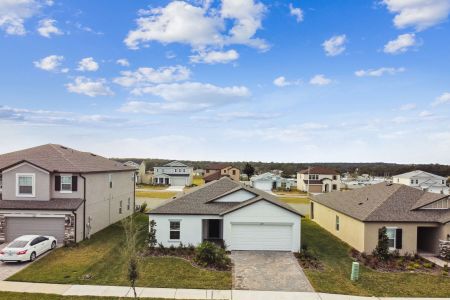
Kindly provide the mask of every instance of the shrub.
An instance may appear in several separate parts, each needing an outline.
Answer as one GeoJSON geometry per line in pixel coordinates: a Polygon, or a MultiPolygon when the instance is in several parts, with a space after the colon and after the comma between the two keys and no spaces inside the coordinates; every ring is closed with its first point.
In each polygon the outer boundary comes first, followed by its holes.
{"type": "Polygon", "coordinates": [[[230,259],[227,255],[225,249],[219,247],[213,243],[207,241],[202,243],[196,248],[194,261],[198,264],[205,267],[214,267],[220,269],[228,269],[231,263],[230,259]]]}
{"type": "Polygon", "coordinates": [[[145,202],[140,206],[139,211],[139,212],[144,213],[146,212],[147,207],[147,203],[145,202]]]}
{"type": "Polygon", "coordinates": [[[386,260],[388,259],[390,255],[389,250],[389,239],[388,239],[386,227],[383,226],[379,231],[378,242],[377,246],[376,247],[373,252],[373,255],[377,257],[381,260],[386,260]]]}
{"type": "Polygon", "coordinates": [[[432,263],[425,263],[422,265],[426,268],[433,268],[434,266],[434,264],[432,263]]]}
{"type": "Polygon", "coordinates": [[[149,224],[150,226],[148,237],[148,241],[147,241],[150,248],[152,249],[157,245],[156,232],[156,222],[153,220],[151,220],[149,224]]]}

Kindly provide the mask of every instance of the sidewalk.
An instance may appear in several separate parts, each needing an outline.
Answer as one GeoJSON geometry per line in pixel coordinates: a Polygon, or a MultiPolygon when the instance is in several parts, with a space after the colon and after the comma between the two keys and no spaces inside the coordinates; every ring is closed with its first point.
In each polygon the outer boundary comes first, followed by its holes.
{"type": "MultiPolygon", "coordinates": [[[[306,300],[381,300],[400,299],[405,300],[409,299],[414,300],[419,300],[422,298],[391,298],[366,297],[306,292],[288,292],[266,291],[232,290],[211,290],[189,289],[151,288],[137,288],[137,293],[140,298],[188,299],[211,299],[234,300],[297,300],[299,299],[306,300]]],[[[129,287],[115,286],[75,285],[36,283],[0,281],[0,291],[55,294],[66,296],[93,296],[126,297],[133,297],[133,292],[129,287]]],[[[447,298],[433,298],[434,300],[447,298]]]]}

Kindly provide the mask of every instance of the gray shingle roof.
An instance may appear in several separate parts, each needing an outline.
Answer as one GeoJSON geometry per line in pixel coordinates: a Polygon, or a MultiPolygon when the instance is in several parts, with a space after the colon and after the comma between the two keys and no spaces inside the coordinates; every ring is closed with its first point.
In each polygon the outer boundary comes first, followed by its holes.
{"type": "Polygon", "coordinates": [[[0,155],[0,170],[5,169],[16,164],[26,161],[50,172],[86,173],[93,172],[101,172],[134,170],[137,168],[126,166],[121,163],[87,152],[83,152],[59,145],[53,144],[48,144],[0,155]]]}
{"type": "Polygon", "coordinates": [[[4,209],[7,210],[13,210],[17,209],[22,210],[58,210],[71,211],[75,210],[82,204],[83,200],[81,199],[52,199],[48,201],[24,200],[0,200],[0,210],[4,209]]]}
{"type": "Polygon", "coordinates": [[[265,200],[301,216],[302,215],[285,203],[278,201],[276,197],[267,193],[232,180],[227,177],[224,177],[220,179],[206,184],[193,190],[187,194],[174,199],[168,203],[157,208],[149,212],[149,214],[199,215],[222,215],[256,202],[265,200]],[[211,200],[220,198],[220,197],[242,189],[246,190],[255,195],[255,197],[242,202],[216,202],[211,200]]]}
{"type": "Polygon", "coordinates": [[[397,184],[392,184],[380,183],[359,189],[348,191],[328,193],[314,196],[313,201],[326,206],[332,209],[362,221],[387,222],[441,222],[447,218],[450,218],[450,210],[446,209],[417,209],[420,207],[446,197],[440,194],[425,192],[408,186],[397,184]]]}

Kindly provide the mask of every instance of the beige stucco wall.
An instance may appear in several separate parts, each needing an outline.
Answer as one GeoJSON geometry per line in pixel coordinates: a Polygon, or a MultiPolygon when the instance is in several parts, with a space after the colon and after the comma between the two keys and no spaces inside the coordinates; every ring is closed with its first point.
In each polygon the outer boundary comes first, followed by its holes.
{"type": "MultiPolygon", "coordinates": [[[[86,180],[86,222],[88,222],[88,218],[91,217],[91,234],[92,234],[132,214],[134,209],[133,204],[134,190],[133,171],[127,171],[123,172],[101,173],[89,174],[85,174],[86,180]],[[109,174],[113,175],[112,176],[113,185],[110,189],[109,182],[109,174]],[[119,213],[120,200],[122,203],[122,213],[119,213]],[[130,209],[127,208],[129,198],[130,204],[130,209]]],[[[83,184],[82,181],[78,184],[83,184]]]]}
{"type": "Polygon", "coordinates": [[[310,202],[314,204],[314,221],[322,227],[334,235],[354,248],[361,252],[364,251],[364,223],[360,221],[345,215],[337,212],[331,209],[316,202],[310,202]],[[339,231],[336,230],[336,216],[339,216],[340,225],[339,227],[339,231]]]}
{"type": "Polygon", "coordinates": [[[3,183],[2,198],[5,200],[50,200],[50,176],[47,172],[35,167],[32,165],[25,163],[9,170],[7,170],[2,172],[3,183]],[[17,173],[35,174],[35,197],[16,197],[16,175],[17,173]]]}
{"type": "MultiPolygon", "coordinates": [[[[309,186],[309,192],[316,193],[325,192],[325,184],[329,184],[329,191],[331,192],[336,191],[340,191],[341,187],[341,184],[340,175],[330,175],[318,174],[318,180],[329,179],[331,180],[329,180],[324,182],[321,187],[319,192],[317,187],[313,188],[314,190],[315,191],[310,190],[312,189],[312,185],[309,186]],[[333,185],[336,185],[336,190],[332,189],[333,185]],[[333,180],[333,176],[336,176],[336,180],[333,180]]],[[[306,191],[308,190],[308,186],[304,181],[304,180],[308,180],[309,176],[309,174],[297,173],[297,189],[301,191],[306,191]]],[[[313,175],[313,173],[310,174],[313,175]]]]}
{"type": "Polygon", "coordinates": [[[232,167],[233,168],[221,169],[222,175],[227,175],[232,179],[236,181],[239,181],[240,179],[240,170],[236,168],[232,167]],[[233,175],[233,171],[235,171],[235,175],[233,175]]]}
{"type": "MultiPolygon", "coordinates": [[[[387,227],[396,227],[402,229],[402,249],[399,250],[400,254],[411,253],[417,253],[417,227],[437,227],[437,225],[426,223],[371,223],[366,223],[365,230],[365,252],[370,253],[374,250],[377,244],[378,240],[378,230],[384,226],[387,227]]],[[[438,237],[434,237],[434,240],[437,242],[438,237]]],[[[437,244],[434,248],[437,250],[437,244]]]]}

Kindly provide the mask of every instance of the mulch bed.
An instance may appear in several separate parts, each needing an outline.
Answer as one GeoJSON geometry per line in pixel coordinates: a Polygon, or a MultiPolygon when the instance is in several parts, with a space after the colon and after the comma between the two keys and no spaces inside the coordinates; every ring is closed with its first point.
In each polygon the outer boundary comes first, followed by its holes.
{"type": "Polygon", "coordinates": [[[303,250],[303,251],[294,254],[297,259],[297,260],[303,269],[319,270],[323,270],[324,268],[323,264],[319,261],[317,257],[308,251],[303,250]]]}

